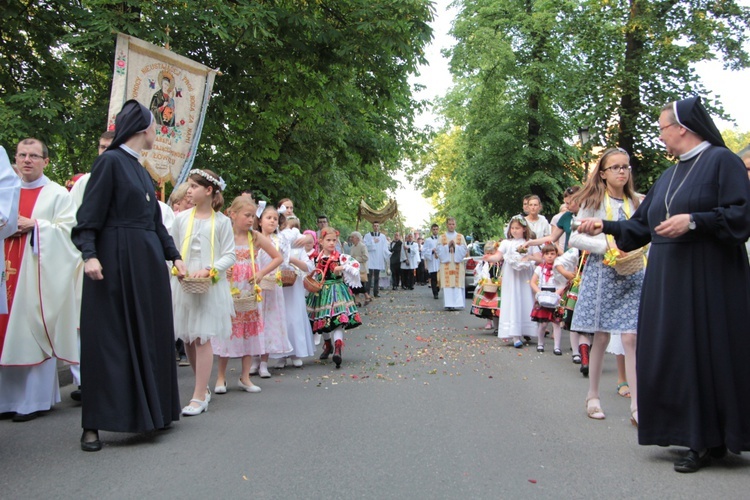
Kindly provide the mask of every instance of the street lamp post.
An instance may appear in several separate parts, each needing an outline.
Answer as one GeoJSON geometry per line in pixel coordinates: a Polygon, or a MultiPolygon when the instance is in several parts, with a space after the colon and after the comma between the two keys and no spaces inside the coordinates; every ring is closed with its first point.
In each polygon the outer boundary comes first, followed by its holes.
{"type": "Polygon", "coordinates": [[[584,150],[585,162],[585,177],[584,181],[588,180],[589,172],[589,163],[588,158],[587,145],[590,139],[589,127],[579,127],[578,132],[582,150],[584,150]]]}

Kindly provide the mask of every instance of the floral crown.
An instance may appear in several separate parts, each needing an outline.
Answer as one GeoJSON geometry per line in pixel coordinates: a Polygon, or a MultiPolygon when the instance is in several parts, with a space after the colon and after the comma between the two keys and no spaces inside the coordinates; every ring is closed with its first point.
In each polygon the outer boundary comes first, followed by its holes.
{"type": "Polygon", "coordinates": [[[520,214],[512,217],[510,221],[511,223],[515,221],[519,223],[524,227],[526,227],[528,223],[527,222],[525,218],[521,215],[520,214]]]}
{"type": "Polygon", "coordinates": [[[198,175],[204,178],[213,184],[217,187],[223,192],[226,188],[226,184],[224,180],[219,176],[218,180],[215,177],[201,169],[194,169],[189,172],[189,175],[198,175]]]}

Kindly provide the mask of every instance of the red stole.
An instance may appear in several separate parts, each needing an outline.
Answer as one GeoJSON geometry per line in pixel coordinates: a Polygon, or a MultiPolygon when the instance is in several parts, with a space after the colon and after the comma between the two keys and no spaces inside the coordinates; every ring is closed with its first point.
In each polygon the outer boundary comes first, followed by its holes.
{"type": "MultiPolygon", "coordinates": [[[[0,315],[0,354],[2,353],[9,317],[12,311],[13,301],[16,292],[16,288],[23,258],[24,251],[30,232],[27,232],[19,237],[12,237],[5,240],[5,248],[6,262],[4,263],[6,270],[6,278],[8,309],[9,313],[6,315],[0,315]]],[[[19,203],[19,215],[30,218],[39,195],[44,186],[33,189],[21,189],[19,203]]]]}

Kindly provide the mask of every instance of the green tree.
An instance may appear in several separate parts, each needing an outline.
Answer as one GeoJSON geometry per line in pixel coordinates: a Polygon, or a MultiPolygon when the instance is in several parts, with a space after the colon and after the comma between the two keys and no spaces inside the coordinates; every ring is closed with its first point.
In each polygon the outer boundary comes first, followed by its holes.
{"type": "Polygon", "coordinates": [[[97,0],[29,2],[10,0],[1,34],[4,42],[0,54],[0,118],[15,126],[0,130],[0,142],[10,143],[26,135],[38,135],[52,146],[58,179],[87,168],[95,153],[94,144],[106,122],[115,33],[119,31],[162,46],[168,41],[174,51],[222,71],[210,103],[196,164],[219,172],[229,182],[228,198],[251,186],[272,202],[286,195],[296,199],[304,224],[311,224],[316,213],[325,211],[333,223],[354,221],[357,200],[364,196],[374,203],[384,201],[386,189],[395,186],[392,176],[403,158],[415,155],[413,114],[423,105],[413,99],[408,77],[424,59],[424,48],[431,38],[432,8],[427,0],[343,0],[336,2],[284,0],[267,1],[167,0],[162,2],[97,0]]]}
{"type": "Polygon", "coordinates": [[[581,172],[576,170],[572,159],[576,153],[567,141],[571,125],[565,111],[572,90],[559,82],[573,80],[578,64],[566,48],[564,26],[559,21],[561,14],[571,9],[568,1],[464,0],[452,32],[458,42],[449,52],[455,85],[443,101],[443,112],[450,122],[460,127],[462,138],[460,148],[464,161],[458,162],[452,181],[463,185],[462,210],[471,206],[475,226],[480,227],[479,218],[487,218],[486,213],[503,217],[519,212],[523,195],[530,193],[538,194],[546,205],[556,204],[562,192],[581,172]]]}
{"type": "MultiPolygon", "coordinates": [[[[720,58],[728,69],[746,68],[750,59],[746,50],[750,23],[750,9],[730,0],[718,2],[707,0],[688,1],[668,0],[584,0],[571,18],[575,49],[584,61],[583,79],[579,80],[579,102],[573,108],[574,121],[590,126],[593,142],[620,146],[630,152],[636,182],[642,190],[647,189],[670,162],[658,138],[657,119],[662,106],[672,101],[694,94],[706,95],[706,90],[695,71],[695,62],[720,58]]],[[[716,102],[708,101],[707,106],[721,116],[723,108],[716,102]]]]}
{"type": "Polygon", "coordinates": [[[742,132],[736,129],[727,129],[720,132],[728,148],[732,151],[739,154],[742,151],[750,147],[750,131],[742,132]]]}

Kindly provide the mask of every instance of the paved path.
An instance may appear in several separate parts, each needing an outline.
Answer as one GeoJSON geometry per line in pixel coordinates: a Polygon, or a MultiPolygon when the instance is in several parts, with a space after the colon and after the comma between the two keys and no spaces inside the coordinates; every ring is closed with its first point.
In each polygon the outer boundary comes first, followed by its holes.
{"type": "MultiPolygon", "coordinates": [[[[303,368],[275,371],[272,379],[255,381],[264,389],[260,394],[242,393],[231,386],[227,395],[215,395],[207,414],[178,421],[171,430],[147,437],[102,432],[105,448],[96,454],[79,451],[80,410],[67,396],[73,386],[63,387],[63,402],[48,414],[29,423],[0,422],[0,495],[4,498],[139,498],[302,498],[627,498],[746,497],[750,459],[732,456],[723,463],[691,475],[676,474],[671,467],[680,449],[637,446],[635,429],[629,423],[629,401],[615,394],[616,378],[614,359],[608,356],[602,387],[606,421],[590,421],[583,410],[587,384],[571,361],[566,338],[564,357],[553,356],[549,339],[545,354],[502,346],[499,340],[481,330],[485,322],[464,312],[442,312],[442,301],[433,300],[427,286],[411,291],[384,291],[380,299],[364,309],[365,325],[349,333],[341,371],[330,363],[308,362],[303,368]]],[[[189,368],[179,368],[182,399],[186,403],[193,384],[189,368]]],[[[238,377],[239,360],[230,362],[231,380],[238,377]]]]}

